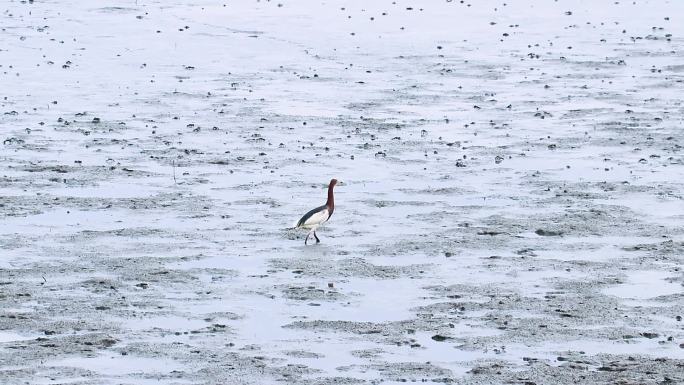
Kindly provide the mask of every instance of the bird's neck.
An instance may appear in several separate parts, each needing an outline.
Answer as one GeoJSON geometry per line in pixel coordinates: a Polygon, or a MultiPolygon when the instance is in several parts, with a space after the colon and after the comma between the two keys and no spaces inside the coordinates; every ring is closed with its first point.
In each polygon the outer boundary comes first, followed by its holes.
{"type": "Polygon", "coordinates": [[[326,205],[331,214],[334,209],[334,199],[333,190],[334,186],[332,185],[330,185],[328,189],[328,196],[326,204],[326,205]]]}

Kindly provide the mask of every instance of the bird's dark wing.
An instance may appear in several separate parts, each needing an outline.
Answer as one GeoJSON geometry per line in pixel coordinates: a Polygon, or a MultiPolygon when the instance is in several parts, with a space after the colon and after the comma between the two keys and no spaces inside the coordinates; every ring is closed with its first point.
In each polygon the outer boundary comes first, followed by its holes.
{"type": "Polygon", "coordinates": [[[318,207],[311,210],[302,216],[302,217],[297,223],[296,227],[300,227],[301,226],[313,215],[317,213],[327,209],[327,205],[323,205],[318,207]]]}

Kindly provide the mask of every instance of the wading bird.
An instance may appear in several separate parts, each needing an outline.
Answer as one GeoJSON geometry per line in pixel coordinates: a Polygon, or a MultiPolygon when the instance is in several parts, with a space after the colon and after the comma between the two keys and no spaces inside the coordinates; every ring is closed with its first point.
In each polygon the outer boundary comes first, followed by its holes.
{"type": "Polygon", "coordinates": [[[334,199],[333,190],[338,181],[335,179],[331,179],[328,189],[328,196],[326,204],[313,209],[305,214],[296,224],[295,228],[301,228],[310,230],[305,239],[305,246],[307,243],[309,238],[312,234],[316,240],[316,243],[320,243],[320,241],[316,234],[316,229],[324,223],[332,216],[334,209],[334,199]]]}

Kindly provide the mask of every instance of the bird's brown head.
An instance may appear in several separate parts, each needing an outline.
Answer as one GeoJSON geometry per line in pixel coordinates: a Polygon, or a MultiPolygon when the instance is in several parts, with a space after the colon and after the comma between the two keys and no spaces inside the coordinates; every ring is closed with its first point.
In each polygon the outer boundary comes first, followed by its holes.
{"type": "Polygon", "coordinates": [[[334,187],[338,182],[338,180],[336,179],[331,179],[329,186],[330,187],[334,187]]]}

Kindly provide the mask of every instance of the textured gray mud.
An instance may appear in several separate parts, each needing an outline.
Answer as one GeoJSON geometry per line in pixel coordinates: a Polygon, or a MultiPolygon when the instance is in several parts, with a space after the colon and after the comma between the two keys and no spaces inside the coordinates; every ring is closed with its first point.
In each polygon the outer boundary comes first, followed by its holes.
{"type": "Polygon", "coordinates": [[[607,2],[591,6],[570,0],[554,2],[451,2],[415,4],[388,1],[340,4],[258,2],[211,4],[129,2],[122,8],[87,2],[10,1],[0,5],[0,368],[1,384],[365,384],[417,382],[477,384],[684,384],[684,222],[683,91],[684,8],[677,2],[607,2]],[[340,178],[335,215],[318,233],[323,243],[304,247],[304,234],[287,229],[307,210],[323,203],[328,179],[340,178]]]}

